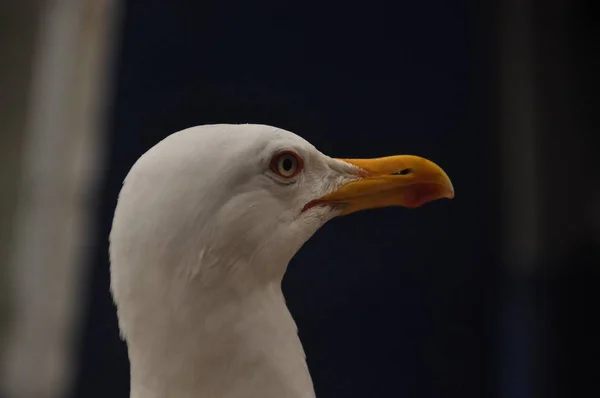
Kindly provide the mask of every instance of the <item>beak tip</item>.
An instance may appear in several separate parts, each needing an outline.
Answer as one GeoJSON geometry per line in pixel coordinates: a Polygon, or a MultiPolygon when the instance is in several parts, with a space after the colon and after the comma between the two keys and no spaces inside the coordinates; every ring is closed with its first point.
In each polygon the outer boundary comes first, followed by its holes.
{"type": "Polygon", "coordinates": [[[450,199],[454,199],[455,195],[455,190],[453,185],[449,178],[448,178],[446,174],[447,182],[448,182],[446,198],[450,199]]]}

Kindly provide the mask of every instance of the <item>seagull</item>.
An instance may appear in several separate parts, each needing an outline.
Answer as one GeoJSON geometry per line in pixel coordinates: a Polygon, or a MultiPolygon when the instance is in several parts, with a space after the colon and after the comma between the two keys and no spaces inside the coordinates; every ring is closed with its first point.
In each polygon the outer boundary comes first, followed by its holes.
{"type": "Polygon", "coordinates": [[[439,166],[420,156],[401,155],[370,159],[339,159],[326,156],[297,134],[275,127],[257,124],[216,124],[191,127],[168,136],[140,157],[126,176],[117,203],[110,235],[111,291],[116,307],[121,336],[126,341],[130,366],[130,398],[314,398],[315,393],[296,325],[285,303],[281,283],[289,261],[307,240],[330,219],[364,210],[392,206],[415,208],[437,199],[454,197],[454,189],[448,176],[439,166]]]}

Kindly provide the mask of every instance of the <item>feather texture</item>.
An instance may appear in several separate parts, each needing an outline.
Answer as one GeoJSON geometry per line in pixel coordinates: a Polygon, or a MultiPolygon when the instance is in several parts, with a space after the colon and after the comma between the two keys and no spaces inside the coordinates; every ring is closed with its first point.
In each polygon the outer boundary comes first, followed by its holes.
{"type": "Polygon", "coordinates": [[[322,206],[302,211],[305,205],[356,178],[356,169],[341,161],[327,157],[301,138],[287,131],[264,125],[211,125],[192,128],[173,134],[151,149],[138,160],[126,178],[119,197],[110,237],[111,289],[117,308],[120,328],[127,343],[131,367],[131,398],[309,398],[315,396],[295,323],[285,304],[280,284],[288,263],[304,243],[327,221],[339,213],[335,208],[322,206]],[[304,170],[292,181],[283,181],[268,169],[271,156],[283,150],[292,150],[303,158],[304,170]]]}

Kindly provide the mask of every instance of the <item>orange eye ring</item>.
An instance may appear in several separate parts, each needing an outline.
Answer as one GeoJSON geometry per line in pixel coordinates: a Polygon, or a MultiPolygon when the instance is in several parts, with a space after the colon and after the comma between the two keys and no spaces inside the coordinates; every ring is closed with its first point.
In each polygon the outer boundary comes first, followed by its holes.
{"type": "Polygon", "coordinates": [[[292,151],[287,150],[278,153],[273,156],[270,163],[270,168],[274,173],[283,178],[290,179],[298,175],[302,171],[303,167],[303,161],[301,157],[296,153],[292,151]]]}

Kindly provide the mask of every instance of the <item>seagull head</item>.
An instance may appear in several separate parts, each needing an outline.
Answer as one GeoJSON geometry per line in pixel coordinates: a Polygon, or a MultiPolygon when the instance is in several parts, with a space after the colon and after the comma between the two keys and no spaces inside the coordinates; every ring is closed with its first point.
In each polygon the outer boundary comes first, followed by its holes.
{"type": "Polygon", "coordinates": [[[210,125],[191,128],[171,135],[151,149],[138,160],[125,180],[115,215],[111,239],[113,252],[122,244],[130,251],[137,245],[137,250],[144,253],[154,252],[179,257],[179,267],[192,275],[209,278],[222,270],[209,265],[216,262],[223,268],[242,262],[279,265],[279,269],[255,269],[248,276],[264,277],[281,276],[283,268],[307,239],[331,218],[363,210],[392,206],[414,208],[437,199],[454,197],[454,189],[446,173],[433,162],[418,156],[401,155],[370,159],[337,159],[325,155],[304,139],[288,131],[270,126],[242,124],[238,125],[210,125]]]}

